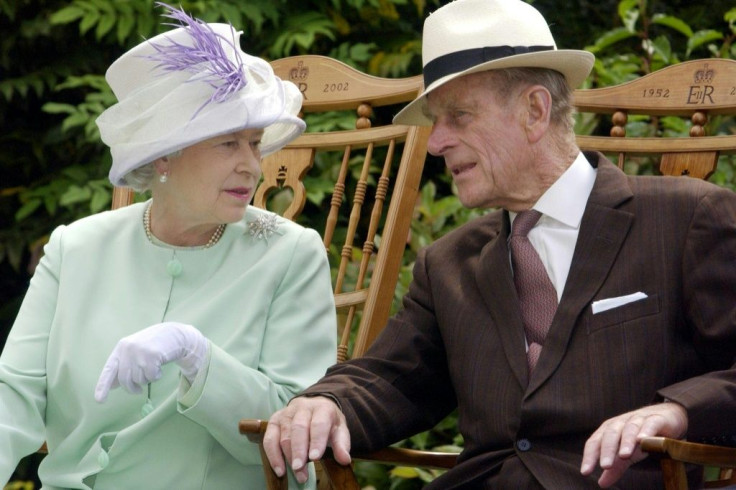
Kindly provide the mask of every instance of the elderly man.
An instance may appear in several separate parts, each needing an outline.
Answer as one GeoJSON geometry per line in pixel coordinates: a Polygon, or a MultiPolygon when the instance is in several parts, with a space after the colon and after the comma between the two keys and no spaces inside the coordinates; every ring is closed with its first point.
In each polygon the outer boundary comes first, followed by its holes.
{"type": "Polygon", "coordinates": [[[348,463],[350,447],[370,451],[429,428],[457,407],[464,448],[457,465],[426,488],[577,489],[615,486],[630,489],[662,488],[657,464],[645,458],[639,447],[640,437],[653,435],[706,439],[718,433],[736,434],[736,368],[736,197],[732,192],[693,178],[628,177],[599,153],[582,153],[576,145],[571,120],[571,91],[588,76],[594,57],[585,51],[558,50],[543,16],[521,0],[457,0],[435,11],[425,22],[423,42],[425,92],[395,117],[397,124],[433,125],[428,152],[444,158],[465,207],[499,208],[441,238],[418,255],[412,284],[400,310],[365,356],[339,365],[271,418],[264,444],[274,470],[281,475],[288,464],[303,481],[306,461],[319,457],[328,444],[341,463],[348,463]]]}

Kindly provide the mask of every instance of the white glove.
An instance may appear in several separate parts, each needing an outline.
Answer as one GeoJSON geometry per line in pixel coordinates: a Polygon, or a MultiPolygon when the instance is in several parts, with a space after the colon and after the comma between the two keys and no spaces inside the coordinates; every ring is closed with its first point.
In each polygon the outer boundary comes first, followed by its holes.
{"type": "Polygon", "coordinates": [[[183,375],[192,383],[206,358],[210,343],[194,326],[173,322],[164,322],[147,328],[120,340],[112,352],[103,368],[95,389],[95,399],[99,402],[104,402],[110,390],[120,386],[132,393],[141,393],[143,386],[160,378],[162,374],[161,366],[169,362],[176,361],[183,375]]]}

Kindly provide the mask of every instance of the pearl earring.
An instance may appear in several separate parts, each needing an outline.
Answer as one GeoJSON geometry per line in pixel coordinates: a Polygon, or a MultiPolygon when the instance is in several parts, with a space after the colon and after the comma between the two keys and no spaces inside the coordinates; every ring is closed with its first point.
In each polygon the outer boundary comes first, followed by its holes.
{"type": "Polygon", "coordinates": [[[159,182],[162,183],[162,184],[167,182],[168,178],[168,174],[166,172],[162,174],[161,174],[159,178],[159,182]]]}

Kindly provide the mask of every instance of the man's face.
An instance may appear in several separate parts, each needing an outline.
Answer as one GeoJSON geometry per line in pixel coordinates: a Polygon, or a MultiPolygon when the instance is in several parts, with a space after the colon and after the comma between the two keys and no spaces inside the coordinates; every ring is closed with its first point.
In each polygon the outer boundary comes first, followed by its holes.
{"type": "Polygon", "coordinates": [[[488,73],[478,73],[457,78],[436,89],[428,95],[427,106],[428,117],[434,122],[427,149],[430,154],[443,157],[457,187],[460,200],[465,207],[511,207],[525,196],[525,186],[533,161],[529,158],[528,143],[524,126],[526,112],[520,90],[513,90],[508,100],[499,100],[499,96],[493,87],[488,73]]]}

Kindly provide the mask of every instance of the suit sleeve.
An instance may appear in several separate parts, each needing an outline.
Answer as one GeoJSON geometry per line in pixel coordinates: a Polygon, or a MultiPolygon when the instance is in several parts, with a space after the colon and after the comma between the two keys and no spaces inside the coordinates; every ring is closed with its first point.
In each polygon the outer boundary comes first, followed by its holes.
{"type": "Polygon", "coordinates": [[[455,396],[449,377],[443,344],[434,314],[430,280],[426,270],[426,251],[421,251],[414,267],[414,279],[403,302],[403,308],[389,323],[363,357],[333,366],[321,381],[304,392],[305,395],[327,394],[335,398],[346,416],[351,436],[351,445],[354,450],[370,450],[380,448],[432,427],[456,406],[455,396]]]}
{"type": "Polygon", "coordinates": [[[683,284],[684,310],[692,330],[694,345],[710,371],[660,390],[659,395],[678,402],[687,408],[689,421],[688,438],[695,440],[718,442],[723,435],[736,436],[736,417],[724,415],[724,411],[733,412],[736,395],[736,194],[723,188],[713,187],[700,200],[688,230],[683,263],[683,284]]]}
{"type": "Polygon", "coordinates": [[[292,396],[322,376],[336,358],[336,319],[329,267],[321,240],[314,230],[304,230],[294,247],[290,263],[272,299],[258,369],[249,368],[216,344],[211,344],[209,365],[196,377],[192,386],[182,377],[179,399],[179,412],[208,429],[214,438],[243,464],[261,464],[257,448],[238,432],[238,423],[241,418],[266,418],[285,405],[292,396]]]}

